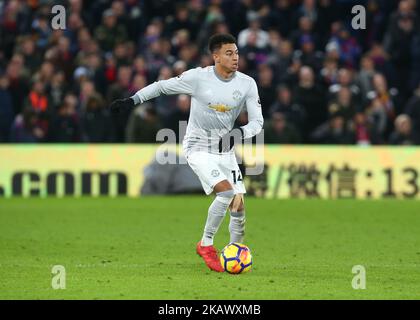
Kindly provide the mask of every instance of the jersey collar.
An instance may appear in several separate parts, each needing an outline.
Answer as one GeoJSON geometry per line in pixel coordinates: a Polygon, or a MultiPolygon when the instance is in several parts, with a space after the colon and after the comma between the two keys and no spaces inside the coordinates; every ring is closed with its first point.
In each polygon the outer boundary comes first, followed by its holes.
{"type": "Polygon", "coordinates": [[[229,82],[236,77],[236,72],[234,73],[233,74],[230,78],[226,79],[222,78],[217,72],[214,65],[213,67],[212,65],[213,71],[216,77],[220,80],[224,82],[229,82]]]}

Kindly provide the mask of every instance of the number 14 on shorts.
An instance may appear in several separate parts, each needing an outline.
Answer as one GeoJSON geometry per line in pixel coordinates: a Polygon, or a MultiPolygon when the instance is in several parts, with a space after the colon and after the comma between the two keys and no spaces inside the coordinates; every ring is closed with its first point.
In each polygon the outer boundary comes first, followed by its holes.
{"type": "Polygon", "coordinates": [[[231,171],[233,178],[233,182],[235,185],[237,181],[242,181],[242,175],[240,170],[237,171],[233,170],[231,171]]]}

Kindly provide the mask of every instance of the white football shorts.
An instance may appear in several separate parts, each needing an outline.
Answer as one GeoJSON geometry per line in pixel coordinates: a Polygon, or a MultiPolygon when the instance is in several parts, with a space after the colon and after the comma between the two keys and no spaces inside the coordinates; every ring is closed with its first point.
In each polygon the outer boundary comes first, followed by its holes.
{"type": "Polygon", "coordinates": [[[242,173],[241,173],[234,153],[214,154],[202,151],[196,151],[188,154],[186,158],[189,165],[198,177],[206,194],[208,195],[212,193],[214,186],[218,183],[224,180],[228,180],[232,186],[235,194],[242,194],[246,193],[245,187],[243,181],[242,173]]]}

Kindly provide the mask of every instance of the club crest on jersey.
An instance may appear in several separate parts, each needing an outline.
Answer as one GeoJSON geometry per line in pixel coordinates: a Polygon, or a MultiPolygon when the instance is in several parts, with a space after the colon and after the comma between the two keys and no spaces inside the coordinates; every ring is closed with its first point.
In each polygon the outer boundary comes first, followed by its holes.
{"type": "Polygon", "coordinates": [[[242,94],[239,90],[235,90],[234,92],[233,90],[233,98],[236,102],[237,101],[242,99],[242,94]]]}
{"type": "Polygon", "coordinates": [[[220,172],[216,169],[214,170],[212,170],[211,175],[214,177],[218,177],[220,174],[220,172]]]}

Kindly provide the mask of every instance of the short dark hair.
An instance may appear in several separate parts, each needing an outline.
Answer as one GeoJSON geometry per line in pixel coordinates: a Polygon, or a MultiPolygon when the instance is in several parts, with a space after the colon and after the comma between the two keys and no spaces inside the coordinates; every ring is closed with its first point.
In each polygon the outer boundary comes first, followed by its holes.
{"type": "Polygon", "coordinates": [[[230,43],[236,44],[236,38],[232,35],[230,34],[220,33],[214,35],[210,37],[208,47],[208,48],[211,54],[212,53],[216,50],[220,49],[224,44],[232,44],[230,43]]]}

